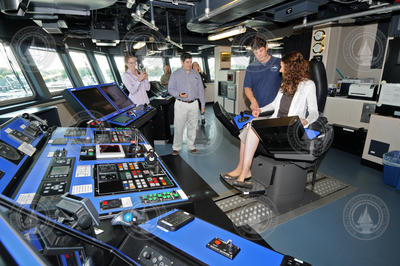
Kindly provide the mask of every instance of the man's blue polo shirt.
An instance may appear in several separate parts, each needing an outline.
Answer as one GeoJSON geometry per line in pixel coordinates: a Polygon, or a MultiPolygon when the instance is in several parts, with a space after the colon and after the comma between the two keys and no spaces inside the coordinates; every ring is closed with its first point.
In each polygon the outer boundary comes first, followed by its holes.
{"type": "Polygon", "coordinates": [[[244,88],[248,87],[252,89],[253,94],[259,105],[260,108],[272,102],[275,98],[279,89],[281,84],[280,63],[281,59],[271,56],[270,60],[264,64],[256,60],[247,67],[243,86],[244,88]]]}

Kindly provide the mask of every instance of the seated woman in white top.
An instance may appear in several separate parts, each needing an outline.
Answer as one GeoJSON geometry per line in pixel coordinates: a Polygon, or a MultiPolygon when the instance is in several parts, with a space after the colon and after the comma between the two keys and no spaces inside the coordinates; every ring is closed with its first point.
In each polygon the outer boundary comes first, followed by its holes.
{"type": "MultiPolygon", "coordinates": [[[[252,115],[257,118],[261,112],[274,110],[273,114],[270,118],[284,117],[289,116],[299,116],[304,127],[306,127],[316,121],[319,115],[318,111],[316,95],[316,90],[314,82],[310,80],[309,69],[309,62],[305,60],[301,53],[297,52],[290,52],[282,58],[281,63],[282,82],[281,87],[276,97],[273,102],[257,110],[252,112],[252,115]]],[[[245,180],[251,178],[251,173],[250,169],[253,157],[259,143],[259,139],[249,123],[247,127],[243,129],[239,136],[241,140],[239,161],[235,169],[227,173],[222,173],[221,176],[226,179],[237,179],[232,183],[236,186],[251,188],[253,182],[245,180]]]]}

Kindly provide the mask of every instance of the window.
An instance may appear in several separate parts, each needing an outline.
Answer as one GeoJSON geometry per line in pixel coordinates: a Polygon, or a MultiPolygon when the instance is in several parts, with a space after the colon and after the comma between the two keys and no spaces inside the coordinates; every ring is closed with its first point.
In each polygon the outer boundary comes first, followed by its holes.
{"type": "Polygon", "coordinates": [[[232,56],[231,59],[231,69],[236,69],[234,70],[242,69],[246,69],[249,63],[250,57],[246,56],[232,56]]]}
{"type": "Polygon", "coordinates": [[[98,82],[95,76],[86,54],[83,52],[73,51],[69,51],[69,53],[76,68],[79,74],[84,85],[85,86],[91,85],[98,84],[98,82]]]}
{"type": "Polygon", "coordinates": [[[121,78],[124,72],[125,72],[125,68],[124,57],[122,56],[114,56],[114,59],[121,76],[121,78]]]}
{"type": "Polygon", "coordinates": [[[113,75],[111,71],[111,68],[108,61],[106,56],[101,54],[95,54],[95,57],[99,66],[99,68],[101,71],[105,82],[107,83],[111,83],[115,81],[113,75]]]}
{"type": "Polygon", "coordinates": [[[24,76],[9,46],[0,43],[0,101],[2,101],[33,96],[33,93],[24,76]]]}
{"type": "Polygon", "coordinates": [[[215,59],[213,56],[212,58],[208,58],[208,64],[210,75],[210,80],[215,80],[215,59]]]}
{"type": "Polygon", "coordinates": [[[171,69],[171,73],[178,69],[182,67],[182,63],[181,62],[180,57],[172,57],[174,58],[169,58],[169,64],[171,69]]]}
{"type": "Polygon", "coordinates": [[[192,60],[192,62],[197,62],[199,64],[200,68],[203,72],[206,72],[205,68],[204,70],[203,58],[199,57],[193,57],[192,60]]]}
{"type": "Polygon", "coordinates": [[[148,74],[149,80],[150,81],[160,81],[160,79],[163,74],[163,59],[160,57],[145,57],[142,62],[148,74]]]}
{"type": "Polygon", "coordinates": [[[69,88],[73,87],[71,82],[67,74],[59,56],[57,52],[53,50],[46,50],[41,48],[35,47],[30,47],[29,52],[31,55],[46,84],[46,85],[50,92],[55,92],[63,90],[69,88]]]}

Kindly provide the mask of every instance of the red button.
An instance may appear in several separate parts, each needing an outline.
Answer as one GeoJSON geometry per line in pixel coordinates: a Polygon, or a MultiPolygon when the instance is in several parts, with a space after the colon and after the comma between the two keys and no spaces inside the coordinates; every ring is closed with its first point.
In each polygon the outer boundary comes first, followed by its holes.
{"type": "Polygon", "coordinates": [[[217,240],[216,239],[214,243],[217,245],[220,245],[221,243],[221,241],[217,240]]]}
{"type": "Polygon", "coordinates": [[[108,203],[109,202],[105,201],[104,200],[103,205],[107,205],[108,203]]]}

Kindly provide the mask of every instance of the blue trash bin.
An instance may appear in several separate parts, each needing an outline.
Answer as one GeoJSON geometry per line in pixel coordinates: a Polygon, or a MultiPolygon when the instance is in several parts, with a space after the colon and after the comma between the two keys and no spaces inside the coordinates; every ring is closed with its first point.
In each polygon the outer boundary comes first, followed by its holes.
{"type": "Polygon", "coordinates": [[[400,185],[399,181],[400,175],[400,151],[395,150],[387,153],[383,154],[384,176],[384,183],[389,185],[394,186],[400,189],[400,185]]]}

